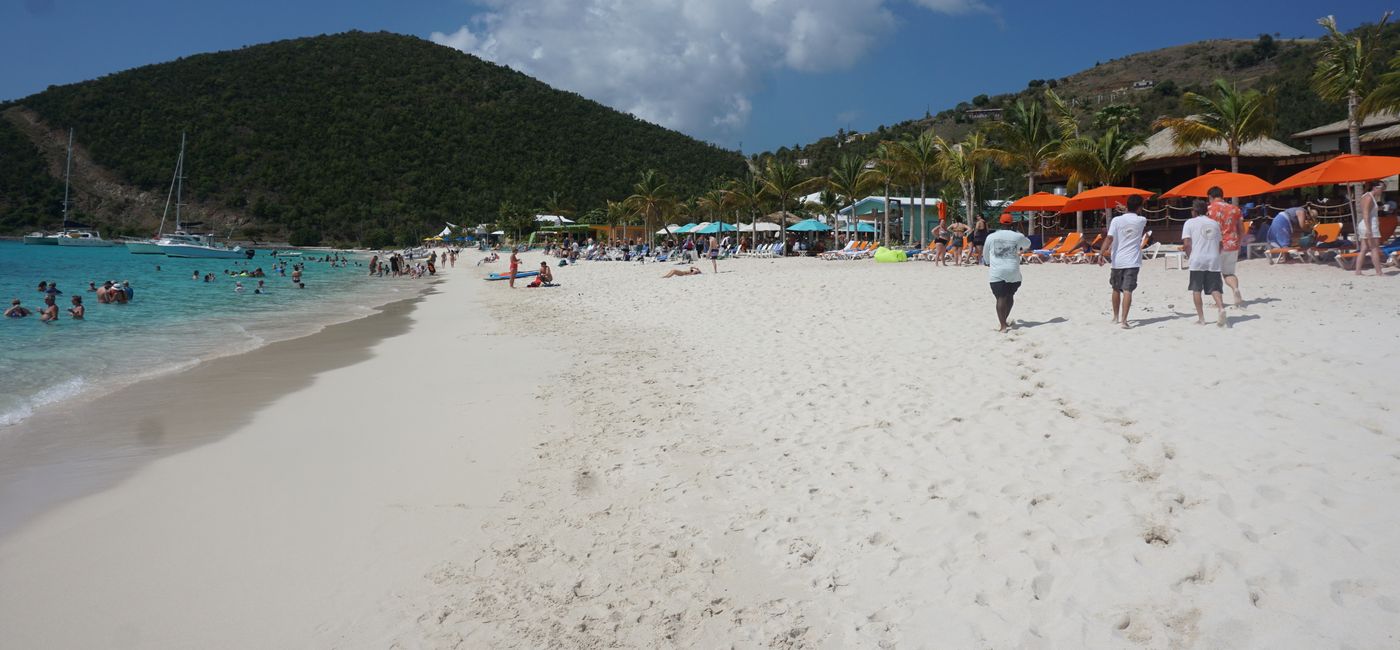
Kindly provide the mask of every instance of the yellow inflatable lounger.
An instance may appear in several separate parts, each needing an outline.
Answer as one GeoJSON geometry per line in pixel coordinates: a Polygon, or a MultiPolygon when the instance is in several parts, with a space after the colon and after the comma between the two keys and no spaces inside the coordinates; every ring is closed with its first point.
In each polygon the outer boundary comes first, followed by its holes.
{"type": "Polygon", "coordinates": [[[876,250],[873,257],[875,261],[881,263],[900,262],[904,262],[908,260],[907,254],[901,250],[893,250],[882,246],[876,250]]]}

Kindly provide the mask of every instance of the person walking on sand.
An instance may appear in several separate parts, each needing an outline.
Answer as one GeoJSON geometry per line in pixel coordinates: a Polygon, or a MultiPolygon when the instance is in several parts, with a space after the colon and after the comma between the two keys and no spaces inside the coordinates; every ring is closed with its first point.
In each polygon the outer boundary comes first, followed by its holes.
{"type": "Polygon", "coordinates": [[[1356,225],[1358,245],[1354,274],[1361,277],[1368,251],[1378,277],[1383,276],[1382,253],[1380,249],[1379,214],[1384,191],[1384,183],[1380,181],[1371,181],[1365,185],[1365,191],[1358,200],[1359,213],[1356,225]]]}
{"type": "Polygon", "coordinates": [[[1112,290],[1113,323],[1119,324],[1124,329],[1129,329],[1128,317],[1132,301],[1132,293],[1136,288],[1142,258],[1141,243],[1146,224],[1146,218],[1137,214],[1143,203],[1143,197],[1134,194],[1127,199],[1125,213],[1112,219],[1100,250],[1099,266],[1103,265],[1106,258],[1111,262],[1110,283],[1112,290]]]}
{"type": "Polygon", "coordinates": [[[1242,213],[1238,207],[1224,200],[1223,191],[1220,187],[1210,187],[1207,193],[1210,201],[1207,216],[1218,224],[1221,230],[1220,263],[1220,271],[1224,284],[1231,288],[1233,295],[1233,306],[1243,308],[1243,299],[1239,287],[1236,269],[1238,253],[1245,234],[1242,213]]]}
{"type": "Polygon", "coordinates": [[[1014,304],[1014,296],[1019,289],[1022,281],[1020,266],[1021,253],[1031,246],[1030,240],[1022,234],[1012,228],[1013,220],[1010,214],[1002,214],[1000,220],[1000,229],[987,237],[984,243],[983,256],[988,261],[990,288],[995,298],[996,312],[999,322],[998,332],[1007,332],[1010,328],[1010,314],[1014,304]]]}
{"type": "Polygon", "coordinates": [[[1217,310],[1217,326],[1224,327],[1226,323],[1222,294],[1222,275],[1221,271],[1222,231],[1220,223],[1208,215],[1208,208],[1205,201],[1198,199],[1193,202],[1193,218],[1186,222],[1182,233],[1184,249],[1189,261],[1189,286],[1198,318],[1197,324],[1205,325],[1202,292],[1212,295],[1217,310]]]}
{"type": "Polygon", "coordinates": [[[514,248],[512,248],[511,254],[509,260],[509,272],[508,281],[510,288],[515,288],[514,280],[519,268],[520,261],[514,248]]]}
{"type": "Polygon", "coordinates": [[[717,262],[720,252],[719,242],[716,236],[710,235],[708,242],[708,255],[712,263],[713,272],[717,273],[717,262]]]}

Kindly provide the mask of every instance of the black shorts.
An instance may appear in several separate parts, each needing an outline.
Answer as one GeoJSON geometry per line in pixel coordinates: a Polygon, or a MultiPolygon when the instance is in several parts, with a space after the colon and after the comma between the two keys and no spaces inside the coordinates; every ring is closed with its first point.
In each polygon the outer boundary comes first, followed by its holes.
{"type": "Polygon", "coordinates": [[[933,241],[937,244],[946,245],[948,244],[948,240],[945,238],[937,238],[933,241]]]}
{"type": "Polygon", "coordinates": [[[1137,266],[1130,268],[1115,268],[1111,270],[1110,279],[1110,284],[1113,290],[1130,292],[1135,290],[1137,286],[1139,269],[1137,266]]]}
{"type": "Polygon", "coordinates": [[[1011,297],[1015,295],[1021,285],[1021,282],[1016,282],[996,281],[990,283],[990,288],[995,297],[1011,297]]]}
{"type": "Polygon", "coordinates": [[[1188,290],[1195,292],[1203,292],[1209,294],[1223,292],[1223,282],[1221,273],[1217,271],[1199,271],[1193,270],[1189,272],[1189,283],[1188,290]]]}

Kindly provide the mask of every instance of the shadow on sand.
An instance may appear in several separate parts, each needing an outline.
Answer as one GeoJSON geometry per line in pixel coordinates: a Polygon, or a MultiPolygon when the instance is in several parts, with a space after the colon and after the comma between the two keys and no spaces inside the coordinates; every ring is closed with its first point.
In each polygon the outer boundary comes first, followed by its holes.
{"type": "Polygon", "coordinates": [[[1068,322],[1067,318],[1061,317],[1057,317],[1050,320],[1038,322],[1034,321],[1017,320],[1014,325],[1013,329],[1028,329],[1045,325],[1060,324],[1068,322]]]}

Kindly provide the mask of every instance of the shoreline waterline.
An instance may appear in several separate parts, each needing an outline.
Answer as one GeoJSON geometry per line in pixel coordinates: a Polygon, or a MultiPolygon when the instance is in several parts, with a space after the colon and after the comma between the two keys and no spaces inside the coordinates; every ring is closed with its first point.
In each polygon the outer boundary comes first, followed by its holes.
{"type": "Polygon", "coordinates": [[[382,304],[365,315],[331,323],[307,334],[268,342],[249,349],[201,359],[155,375],[123,383],[101,392],[84,392],[71,396],[20,422],[0,430],[0,539],[27,522],[64,502],[114,486],[151,461],[217,441],[239,428],[260,409],[310,384],[318,374],[364,361],[373,355],[372,348],[377,342],[407,332],[414,307],[434,291],[432,284],[421,287],[416,295],[382,304]]]}

